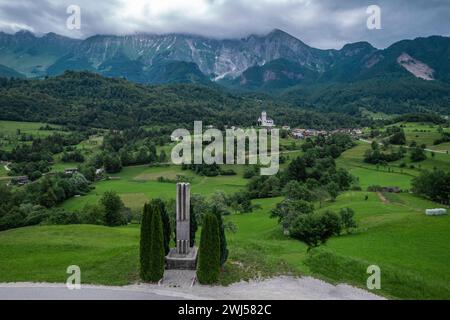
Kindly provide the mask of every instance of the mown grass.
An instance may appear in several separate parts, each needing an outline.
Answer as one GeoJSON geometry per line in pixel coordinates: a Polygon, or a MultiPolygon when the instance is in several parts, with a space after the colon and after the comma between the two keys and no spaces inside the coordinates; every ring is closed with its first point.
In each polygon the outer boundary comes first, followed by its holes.
{"type": "Polygon", "coordinates": [[[30,227],[0,232],[0,282],[22,282],[26,281],[41,282],[65,282],[68,276],[65,271],[69,265],[77,265],[81,268],[82,283],[89,283],[115,285],[123,285],[138,280],[138,248],[139,230],[137,226],[132,226],[117,228],[112,228],[96,226],[78,225],[74,226],[46,226],[30,227]]]}
{"type": "Polygon", "coordinates": [[[103,194],[107,191],[116,191],[126,203],[128,198],[133,194],[134,199],[132,208],[140,210],[149,199],[157,198],[168,199],[175,198],[176,182],[161,182],[157,181],[159,177],[172,179],[179,175],[188,177],[191,182],[192,188],[192,192],[208,196],[219,190],[223,191],[229,194],[236,192],[244,188],[247,182],[242,176],[243,172],[243,168],[231,167],[235,169],[238,174],[234,176],[205,177],[196,175],[190,170],[183,171],[180,166],[173,166],[152,167],[146,166],[126,167],[120,173],[111,175],[112,179],[99,182],[95,184],[95,189],[86,195],[81,197],[73,198],[65,202],[62,206],[68,210],[80,210],[87,204],[92,204],[97,203],[103,194]]]}

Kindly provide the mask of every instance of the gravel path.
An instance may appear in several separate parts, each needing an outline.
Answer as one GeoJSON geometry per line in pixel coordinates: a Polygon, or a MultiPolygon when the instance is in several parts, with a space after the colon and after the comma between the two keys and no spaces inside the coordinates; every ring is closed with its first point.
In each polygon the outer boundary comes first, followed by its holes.
{"type": "Polygon", "coordinates": [[[335,286],[310,277],[297,278],[284,276],[262,281],[240,282],[227,287],[216,287],[198,285],[190,286],[187,280],[182,286],[174,286],[170,281],[159,285],[139,284],[121,287],[92,286],[82,285],[81,290],[69,290],[62,284],[17,283],[7,284],[0,284],[0,300],[10,299],[33,300],[39,299],[48,300],[56,299],[63,300],[75,300],[79,299],[96,300],[159,300],[163,299],[190,300],[202,300],[206,299],[223,300],[281,300],[285,299],[294,300],[379,300],[383,298],[367,291],[343,284],[335,286]]]}

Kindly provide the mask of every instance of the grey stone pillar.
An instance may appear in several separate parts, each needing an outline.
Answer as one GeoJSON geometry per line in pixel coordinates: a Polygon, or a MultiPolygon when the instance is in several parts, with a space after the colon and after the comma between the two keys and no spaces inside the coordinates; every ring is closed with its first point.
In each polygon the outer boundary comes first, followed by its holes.
{"type": "Polygon", "coordinates": [[[177,247],[176,249],[178,254],[186,255],[189,254],[190,248],[190,183],[177,183],[176,212],[177,224],[176,228],[177,232],[177,247]]]}

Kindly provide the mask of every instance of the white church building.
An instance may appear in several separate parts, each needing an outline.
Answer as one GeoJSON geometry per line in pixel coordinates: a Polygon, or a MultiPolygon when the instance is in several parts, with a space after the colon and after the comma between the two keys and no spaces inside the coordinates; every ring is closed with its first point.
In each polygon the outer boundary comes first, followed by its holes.
{"type": "Polygon", "coordinates": [[[268,117],[267,118],[267,114],[264,110],[258,120],[259,125],[263,127],[275,127],[275,123],[274,120],[268,117]]]}

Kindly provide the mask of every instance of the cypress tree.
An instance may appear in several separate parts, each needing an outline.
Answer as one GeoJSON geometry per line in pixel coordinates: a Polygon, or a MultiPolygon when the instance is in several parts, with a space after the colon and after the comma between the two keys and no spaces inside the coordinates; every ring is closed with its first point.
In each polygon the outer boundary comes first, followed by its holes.
{"type": "Polygon", "coordinates": [[[227,245],[224,223],[223,222],[223,218],[221,213],[217,206],[214,206],[212,212],[216,217],[218,222],[219,235],[220,241],[220,265],[223,266],[227,260],[229,251],[228,252],[227,245]]]}
{"type": "Polygon", "coordinates": [[[193,208],[194,207],[191,201],[190,210],[190,247],[194,247],[195,243],[195,238],[198,227],[197,218],[195,211],[193,208]]]}
{"type": "Polygon", "coordinates": [[[171,228],[170,219],[166,209],[165,202],[160,199],[155,199],[154,202],[159,208],[161,215],[162,222],[163,228],[164,243],[164,247],[165,255],[169,254],[170,248],[170,240],[172,232],[171,228]]]}
{"type": "Polygon", "coordinates": [[[199,252],[199,258],[197,272],[197,276],[200,283],[205,284],[212,284],[218,281],[220,270],[220,248],[219,225],[216,216],[212,214],[208,214],[204,216],[201,237],[199,252]]]}
{"type": "Polygon", "coordinates": [[[150,242],[151,224],[152,216],[151,218],[152,211],[149,210],[149,205],[145,203],[143,210],[143,214],[141,223],[140,244],[140,273],[141,279],[145,280],[149,280],[148,272],[149,274],[150,258],[150,242]]]}
{"type": "Polygon", "coordinates": [[[144,207],[144,212],[141,227],[141,242],[140,246],[141,262],[141,276],[142,280],[150,282],[156,282],[163,278],[164,272],[165,253],[164,252],[164,243],[163,228],[159,204],[153,201],[144,207]]]}

